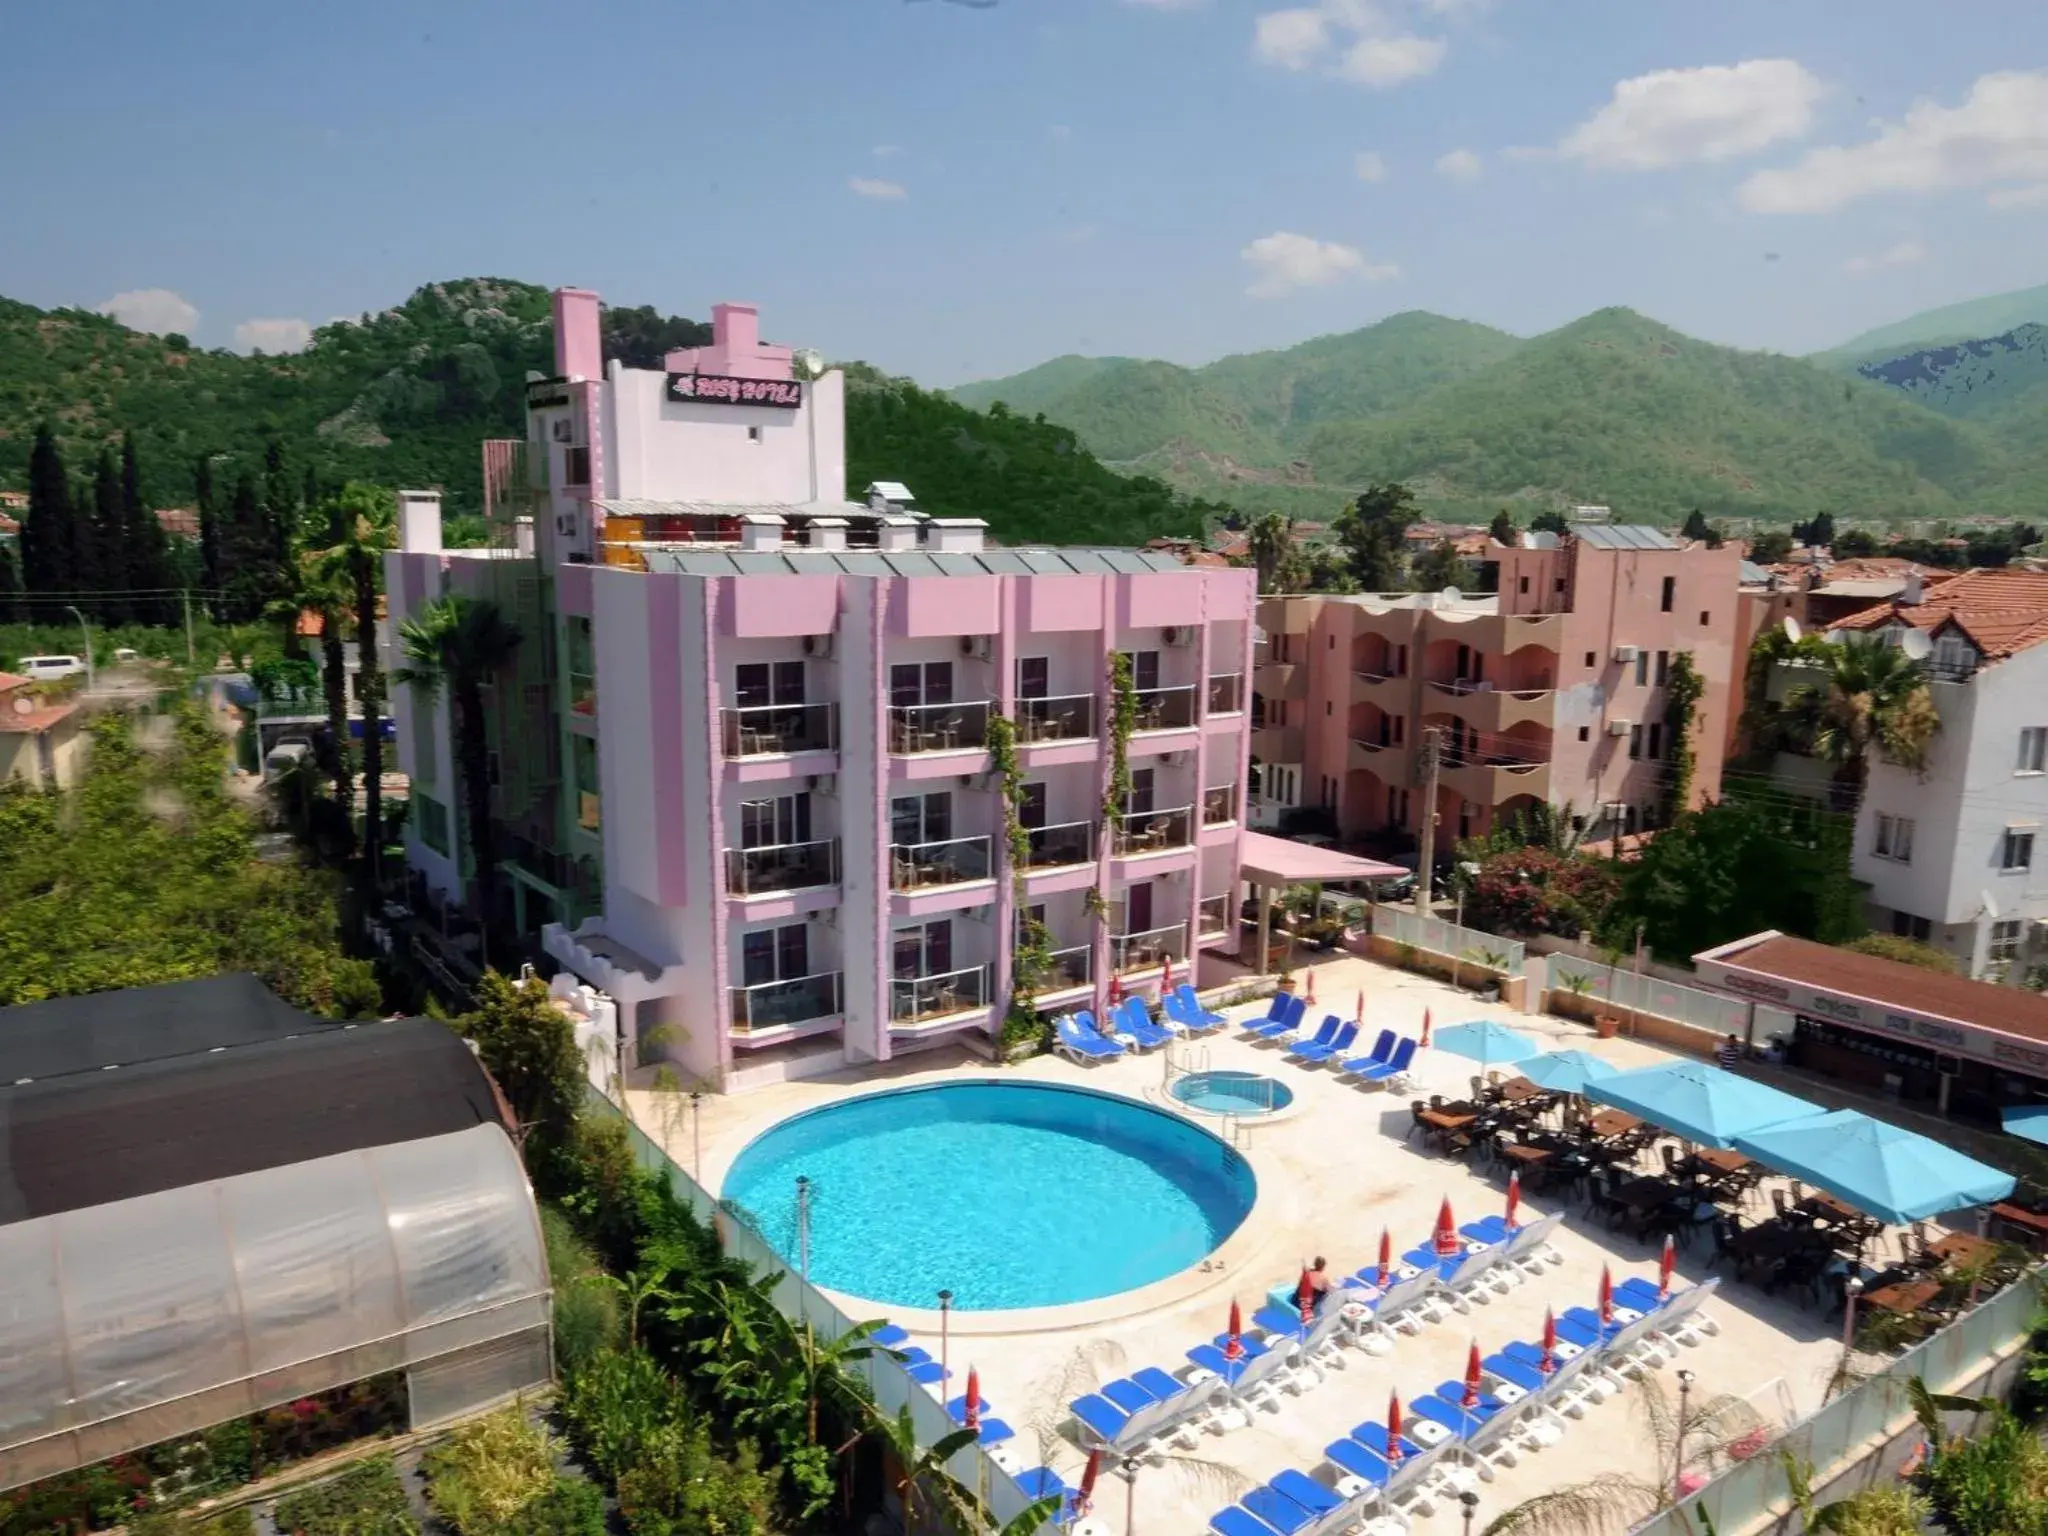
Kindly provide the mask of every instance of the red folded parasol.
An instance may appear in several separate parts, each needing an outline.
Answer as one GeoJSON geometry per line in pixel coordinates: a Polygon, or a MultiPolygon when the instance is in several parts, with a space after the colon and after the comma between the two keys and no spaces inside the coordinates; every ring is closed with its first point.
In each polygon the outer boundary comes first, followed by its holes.
{"type": "Polygon", "coordinates": [[[1380,1289],[1384,1290],[1390,1285],[1392,1252],[1390,1230],[1383,1226],[1378,1255],[1377,1283],[1380,1289]]]}
{"type": "Polygon", "coordinates": [[[1505,1225],[1511,1233],[1519,1227],[1518,1210],[1521,1194],[1518,1170],[1511,1173],[1507,1188],[1505,1215],[1505,1225]]]}
{"type": "Polygon", "coordinates": [[[1482,1366],[1479,1348],[1475,1340],[1470,1346],[1464,1380],[1464,1390],[1461,1406],[1467,1410],[1477,1409],[1480,1403],[1481,1394],[1482,1366]]]}
{"type": "Polygon", "coordinates": [[[1460,1253],[1461,1245],[1450,1203],[1447,1196],[1442,1201],[1433,1236],[1433,1250],[1440,1257],[1448,1257],[1460,1253]]]}
{"type": "Polygon", "coordinates": [[[1307,1006],[1313,1007],[1316,1002],[1313,967],[1305,971],[1304,992],[1304,1001],[1307,1006]]]}
{"type": "Polygon", "coordinates": [[[1103,1453],[1102,1447],[1098,1446],[1090,1451],[1075,1500],[1074,1509],[1076,1516],[1085,1515],[1092,1508],[1092,1496],[1099,1475],[1103,1453]]]}
{"type": "Polygon", "coordinates": [[[1419,1045],[1427,1048],[1431,1043],[1431,1018],[1430,1011],[1426,1008],[1423,1017],[1419,1045]]]}
{"type": "Polygon", "coordinates": [[[1668,1299],[1671,1293],[1676,1259],[1675,1241],[1672,1234],[1667,1233],[1665,1237],[1660,1261],[1658,1294],[1660,1302],[1668,1299]]]}
{"type": "Polygon", "coordinates": [[[1362,989],[1359,993],[1353,1022],[1362,1029],[1365,1019],[1365,994],[1362,989]]]}
{"type": "Polygon", "coordinates": [[[1226,1341],[1224,1348],[1224,1356],[1226,1360],[1234,1362],[1244,1357],[1245,1350],[1242,1338],[1242,1326],[1241,1309],[1237,1300],[1233,1299],[1230,1306],[1226,1341]]]}
{"type": "Polygon", "coordinates": [[[1162,957],[1161,988],[1161,994],[1162,1004],[1165,997],[1171,992],[1173,984],[1173,965],[1171,957],[1162,957]]]}
{"type": "Polygon", "coordinates": [[[1121,979],[1113,970],[1109,980],[1108,995],[1108,1005],[1112,1010],[1122,1002],[1124,995],[1121,979]]]}
{"type": "Polygon", "coordinates": [[[1611,1324],[1613,1320],[1613,1289],[1610,1270],[1603,1264],[1598,1294],[1598,1310],[1599,1320],[1603,1328],[1611,1324]]]}
{"type": "Polygon", "coordinates": [[[1557,1331],[1554,1313],[1547,1308],[1542,1339],[1542,1353],[1539,1369],[1544,1376],[1550,1374],[1556,1369],[1557,1331]]]}
{"type": "Polygon", "coordinates": [[[1399,1463],[1403,1456],[1402,1443],[1403,1422],[1401,1404],[1397,1391],[1391,1394],[1387,1419],[1387,1446],[1386,1459],[1390,1466],[1399,1463]]]}
{"type": "Polygon", "coordinates": [[[970,1364],[967,1379],[963,1419],[963,1427],[968,1430],[978,1432],[980,1426],[981,1404],[979,1389],[978,1371],[970,1364]]]}

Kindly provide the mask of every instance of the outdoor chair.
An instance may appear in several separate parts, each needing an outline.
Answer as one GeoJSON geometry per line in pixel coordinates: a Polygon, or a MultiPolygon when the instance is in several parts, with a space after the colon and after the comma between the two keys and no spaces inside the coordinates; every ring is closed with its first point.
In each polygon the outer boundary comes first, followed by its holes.
{"type": "Polygon", "coordinates": [[[1422,1118],[1429,1106],[1423,1099],[1411,1100],[1411,1124],[1406,1134],[1406,1138],[1411,1140],[1420,1132],[1426,1139],[1431,1129],[1422,1118]]]}

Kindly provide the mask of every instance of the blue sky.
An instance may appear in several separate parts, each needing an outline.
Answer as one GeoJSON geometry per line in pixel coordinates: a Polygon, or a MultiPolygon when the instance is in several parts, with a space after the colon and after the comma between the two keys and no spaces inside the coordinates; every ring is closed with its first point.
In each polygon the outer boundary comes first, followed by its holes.
{"type": "Polygon", "coordinates": [[[1186,362],[1288,343],[1419,307],[1531,334],[1619,303],[1715,341],[1804,352],[1926,306],[2048,281],[2048,10],[2036,0],[1712,0],[813,0],[299,5],[70,1],[0,12],[0,55],[12,58],[0,115],[0,294],[40,305],[99,305],[211,345],[290,347],[310,324],[395,303],[423,281],[482,274],[597,287],[608,299],[699,316],[724,297],[759,302],[768,335],[943,383],[1013,371],[1065,351],[1163,356],[1186,362]]]}

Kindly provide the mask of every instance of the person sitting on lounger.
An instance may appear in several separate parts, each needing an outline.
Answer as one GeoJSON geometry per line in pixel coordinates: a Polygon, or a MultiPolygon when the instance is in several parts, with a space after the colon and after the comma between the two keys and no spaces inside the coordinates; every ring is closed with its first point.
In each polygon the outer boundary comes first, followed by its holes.
{"type": "Polygon", "coordinates": [[[1326,1257],[1318,1255],[1314,1260],[1308,1272],[1307,1279],[1313,1294],[1313,1304],[1316,1314],[1321,1313],[1332,1292],[1332,1283],[1327,1271],[1326,1257]]]}

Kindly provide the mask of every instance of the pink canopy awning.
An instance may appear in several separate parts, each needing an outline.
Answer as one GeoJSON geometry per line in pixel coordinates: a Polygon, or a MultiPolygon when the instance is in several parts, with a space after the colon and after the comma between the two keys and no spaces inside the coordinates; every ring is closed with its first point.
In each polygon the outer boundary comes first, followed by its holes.
{"type": "Polygon", "coordinates": [[[1240,862],[1242,878],[1256,885],[1281,886],[1301,883],[1391,879],[1410,873],[1400,866],[1341,853],[1334,849],[1255,832],[1245,833],[1240,862]]]}

